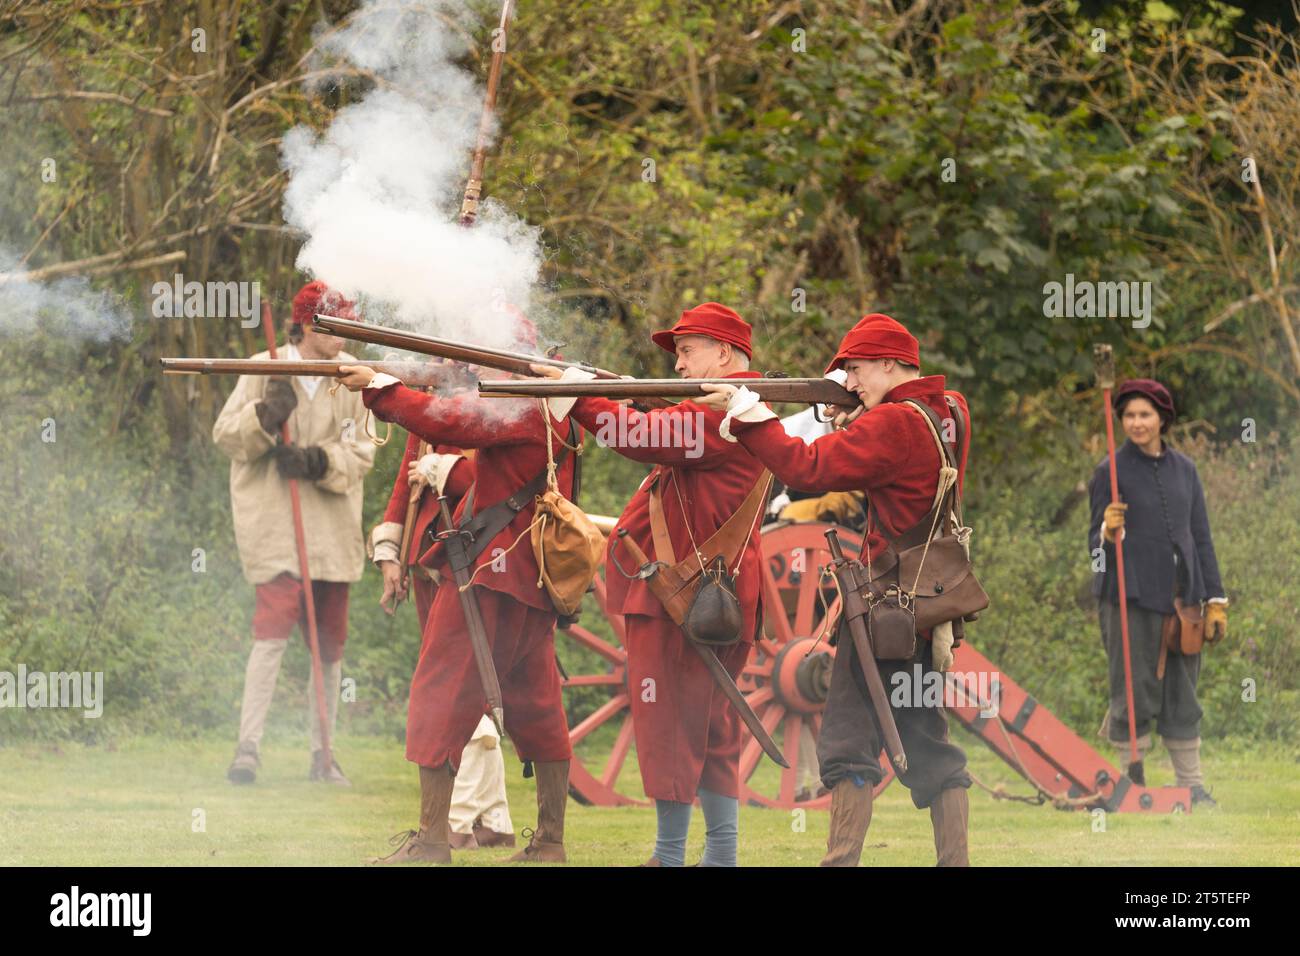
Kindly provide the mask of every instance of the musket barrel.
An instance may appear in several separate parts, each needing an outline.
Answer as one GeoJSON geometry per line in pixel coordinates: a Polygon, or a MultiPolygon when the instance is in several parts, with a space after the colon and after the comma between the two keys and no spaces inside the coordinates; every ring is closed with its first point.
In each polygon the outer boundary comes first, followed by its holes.
{"type": "Polygon", "coordinates": [[[352,340],[398,348],[524,375],[531,374],[530,364],[538,364],[561,368],[574,367],[594,374],[601,379],[620,379],[615,373],[581,363],[513,351],[477,346],[468,343],[387,328],[382,326],[317,314],[313,323],[316,330],[352,340]]]}
{"type": "Polygon", "coordinates": [[[622,379],[615,381],[560,382],[552,380],[484,380],[479,383],[480,395],[495,397],[577,397],[598,396],[612,399],[660,397],[665,398],[691,398],[708,394],[700,387],[706,384],[742,385],[758,394],[767,401],[854,406],[860,403],[857,396],[830,379],[820,378],[772,378],[655,379],[622,379]]]}
{"type": "Polygon", "coordinates": [[[343,360],[280,360],[189,358],[159,358],[164,374],[221,374],[279,376],[311,376],[340,377],[340,367],[347,365],[364,366],[390,374],[411,386],[447,387],[454,385],[468,386],[473,384],[473,378],[461,372],[423,362],[409,361],[343,360]]]}

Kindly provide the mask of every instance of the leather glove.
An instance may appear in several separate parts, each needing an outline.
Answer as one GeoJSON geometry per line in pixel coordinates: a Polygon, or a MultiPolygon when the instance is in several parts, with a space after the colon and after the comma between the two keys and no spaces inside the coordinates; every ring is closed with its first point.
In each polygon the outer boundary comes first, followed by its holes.
{"type": "Polygon", "coordinates": [[[255,410],[262,428],[269,434],[276,435],[296,407],[297,397],[291,384],[283,378],[273,378],[268,381],[264,398],[255,405],[255,410]]]}
{"type": "Polygon", "coordinates": [[[286,479],[300,479],[316,481],[325,476],[328,466],[328,459],[323,449],[318,446],[310,446],[304,447],[279,445],[272,452],[280,475],[286,479]]]}
{"type": "Polygon", "coordinates": [[[1125,527],[1125,512],[1128,504],[1120,502],[1108,504],[1104,510],[1103,536],[1106,541],[1113,543],[1119,533],[1125,527]]]}
{"type": "Polygon", "coordinates": [[[1217,643],[1227,636],[1227,616],[1226,612],[1227,604],[1215,602],[1207,603],[1205,614],[1206,642],[1212,645],[1217,643]]]}

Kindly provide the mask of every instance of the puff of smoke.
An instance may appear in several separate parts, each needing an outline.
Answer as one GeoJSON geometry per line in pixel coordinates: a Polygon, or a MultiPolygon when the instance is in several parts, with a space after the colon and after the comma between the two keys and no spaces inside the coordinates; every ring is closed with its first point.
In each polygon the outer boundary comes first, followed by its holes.
{"type": "Polygon", "coordinates": [[[290,175],[284,201],[285,219],[309,236],[298,256],[298,267],[349,295],[379,306],[371,312],[431,334],[505,348],[517,344],[516,321],[506,303],[527,309],[541,266],[539,232],[495,203],[484,202],[474,228],[462,228],[456,216],[482,107],[482,92],[474,77],[453,61],[466,51],[462,36],[483,27],[463,0],[368,0],[345,25],[317,40],[321,55],[370,72],[377,84],[362,100],[339,111],[322,135],[300,126],[284,136],[281,162],[290,175]]]}
{"type": "Polygon", "coordinates": [[[130,337],[131,319],[122,301],[108,292],[94,290],[85,278],[71,277],[42,282],[31,281],[27,271],[18,265],[19,257],[0,247],[0,334],[26,334],[37,330],[81,341],[103,342],[130,337]]]}

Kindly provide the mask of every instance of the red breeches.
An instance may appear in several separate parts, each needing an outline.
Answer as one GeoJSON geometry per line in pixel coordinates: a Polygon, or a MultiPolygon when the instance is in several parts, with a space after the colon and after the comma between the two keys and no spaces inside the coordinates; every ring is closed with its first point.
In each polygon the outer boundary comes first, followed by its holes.
{"type": "MultiPolygon", "coordinates": [[[[572,755],[554,650],[555,613],[531,608],[504,594],[476,586],[470,592],[477,597],[502,692],[505,730],[521,760],[566,761],[572,755]]],[[[456,584],[449,581],[437,589],[425,628],[419,660],[412,680],[407,725],[406,759],[423,766],[436,767],[448,762],[458,768],[462,751],[487,708],[456,584]]]]}
{"type": "MultiPolygon", "coordinates": [[[[738,797],[743,724],[713,680],[701,658],[688,646],[681,629],[670,620],[640,615],[625,616],[629,687],[638,759],[646,796],[654,799],[693,802],[700,787],[729,797],[738,797]]],[[[739,677],[748,657],[750,645],[742,641],[720,650],[719,658],[732,678],[739,677]]]]}
{"type": "MultiPolygon", "coordinates": [[[[254,638],[260,640],[286,640],[296,625],[305,641],[309,646],[307,617],[301,581],[286,572],[267,582],[257,585],[252,627],[254,638]]],[[[328,662],[340,661],[347,633],[349,582],[312,581],[312,585],[318,637],[322,660],[328,662]]]]}

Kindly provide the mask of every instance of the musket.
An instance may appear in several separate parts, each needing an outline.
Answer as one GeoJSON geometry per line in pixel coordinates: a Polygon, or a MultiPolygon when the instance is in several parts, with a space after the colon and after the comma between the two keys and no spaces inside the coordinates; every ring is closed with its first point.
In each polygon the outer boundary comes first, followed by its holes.
{"type": "Polygon", "coordinates": [[[700,387],[706,384],[724,384],[744,387],[759,394],[764,401],[851,406],[860,404],[858,397],[833,380],[822,378],[764,377],[760,378],[656,379],[621,379],[614,381],[595,380],[575,382],[561,382],[553,380],[483,380],[479,382],[479,394],[492,397],[572,397],[599,396],[612,399],[693,398],[709,394],[700,387]]]}
{"type": "MultiPolygon", "coordinates": [[[[757,716],[717,656],[715,650],[690,639],[683,629],[683,638],[704,663],[714,681],[768,756],[781,767],[788,769],[790,765],[766,728],[757,716]]],[[[656,576],[662,566],[662,562],[652,562],[624,527],[617,531],[619,542],[625,546],[640,568],[633,576],[623,572],[625,576],[645,580],[652,592],[656,590],[657,581],[656,576]]]]}
{"type": "Polygon", "coordinates": [[[224,374],[270,376],[319,376],[340,378],[339,366],[364,366],[392,375],[413,386],[441,387],[472,386],[475,380],[472,376],[456,368],[416,361],[328,360],[290,360],[171,358],[159,358],[164,374],[224,374]]]}
{"type": "Polygon", "coordinates": [[[884,744],[897,773],[902,775],[908,768],[906,756],[879,671],[866,627],[867,608],[861,592],[867,583],[860,563],[845,557],[836,531],[832,529],[825,533],[832,559],[830,566],[837,579],[842,599],[842,618],[847,623],[860,669],[865,679],[871,703],[884,739],[884,744]]]}
{"type": "MultiPolygon", "coordinates": [[[[460,224],[467,228],[474,224],[482,188],[482,178],[489,144],[502,64],[506,48],[507,30],[511,12],[512,0],[505,0],[498,29],[493,39],[493,53],[483,108],[481,114],[475,149],[472,157],[470,174],[465,187],[460,215],[460,224]]],[[[409,593],[410,567],[408,563],[408,554],[422,491],[419,485],[411,484],[403,522],[399,551],[399,560],[401,593],[409,593]]],[[[430,443],[422,438],[417,445],[415,461],[421,459],[430,452],[430,443]]],[[[406,381],[406,384],[418,387],[419,383],[406,381]]]]}
{"type": "Polygon", "coordinates": [[[397,330],[377,325],[322,315],[315,315],[314,330],[361,342],[406,350],[521,375],[534,375],[530,365],[539,364],[562,369],[572,367],[594,374],[597,379],[616,380],[622,378],[615,373],[584,364],[550,357],[474,345],[464,342],[397,330]]]}
{"type": "Polygon", "coordinates": [[[436,537],[445,542],[447,556],[468,630],[481,685],[498,732],[504,735],[502,694],[495,668],[485,626],[476,597],[470,586],[472,576],[470,559],[467,548],[468,532],[455,526],[450,507],[445,496],[439,496],[438,500],[443,529],[436,537]]]}
{"type": "Polygon", "coordinates": [[[493,54],[490,66],[484,103],[469,175],[464,193],[460,216],[461,225],[471,226],[476,219],[478,203],[481,194],[486,155],[489,144],[500,76],[507,45],[507,30],[512,10],[512,0],[504,0],[498,29],[494,31],[493,54]]]}

